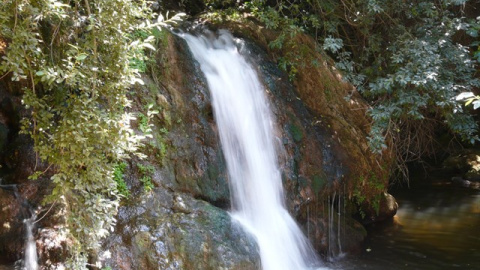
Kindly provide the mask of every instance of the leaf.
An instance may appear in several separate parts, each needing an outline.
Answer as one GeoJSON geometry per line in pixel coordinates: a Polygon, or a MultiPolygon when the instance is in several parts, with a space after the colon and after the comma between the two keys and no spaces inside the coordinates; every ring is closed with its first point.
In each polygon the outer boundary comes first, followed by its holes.
{"type": "Polygon", "coordinates": [[[478,99],[474,101],[473,104],[473,109],[475,109],[475,110],[480,107],[480,99],[479,101],[478,99]]]}
{"type": "Polygon", "coordinates": [[[474,98],[470,98],[470,100],[469,98],[465,104],[465,106],[467,106],[471,104],[474,100],[474,98]]]}
{"type": "Polygon", "coordinates": [[[156,50],[156,49],[152,44],[148,43],[144,43],[140,44],[140,47],[144,48],[148,48],[152,50],[156,50]]]}
{"type": "Polygon", "coordinates": [[[157,22],[160,23],[164,21],[164,16],[161,14],[160,13],[157,19],[157,22]]]}
{"type": "Polygon", "coordinates": [[[463,100],[465,99],[474,97],[474,96],[473,92],[464,92],[460,93],[459,95],[457,95],[455,99],[458,100],[463,100]]]}
{"type": "Polygon", "coordinates": [[[330,36],[324,39],[323,49],[327,51],[332,51],[330,52],[335,53],[339,51],[343,46],[343,40],[338,38],[333,38],[330,36]]]}
{"type": "Polygon", "coordinates": [[[80,54],[76,56],[76,60],[81,61],[82,61],[87,58],[88,55],[84,53],[83,53],[81,54],[80,54]]]}
{"type": "Polygon", "coordinates": [[[478,37],[478,31],[475,29],[468,29],[466,32],[468,35],[475,38],[478,37]]]}
{"type": "Polygon", "coordinates": [[[144,85],[144,83],[142,79],[138,78],[133,78],[132,80],[132,84],[139,83],[140,85],[144,85]]]}

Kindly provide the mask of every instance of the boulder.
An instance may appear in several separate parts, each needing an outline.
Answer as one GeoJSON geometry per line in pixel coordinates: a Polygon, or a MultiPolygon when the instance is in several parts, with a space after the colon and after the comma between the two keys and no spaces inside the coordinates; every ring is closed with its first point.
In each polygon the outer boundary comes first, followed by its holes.
{"type": "Polygon", "coordinates": [[[384,221],[390,219],[394,217],[398,209],[398,204],[395,199],[391,194],[385,192],[379,196],[377,203],[372,205],[370,204],[361,208],[359,219],[360,219],[362,223],[366,225],[371,223],[384,221]]]}
{"type": "Polygon", "coordinates": [[[446,172],[458,175],[461,175],[457,177],[474,182],[480,182],[480,149],[472,148],[468,149],[464,149],[452,155],[443,161],[443,168],[446,172]]]}
{"type": "Polygon", "coordinates": [[[105,266],[109,266],[113,269],[236,269],[258,269],[260,265],[258,249],[253,238],[243,231],[240,225],[233,221],[226,212],[204,201],[194,199],[188,194],[171,193],[164,190],[159,190],[150,196],[144,199],[142,206],[134,207],[130,206],[121,208],[116,233],[107,239],[99,256],[105,266]]]}

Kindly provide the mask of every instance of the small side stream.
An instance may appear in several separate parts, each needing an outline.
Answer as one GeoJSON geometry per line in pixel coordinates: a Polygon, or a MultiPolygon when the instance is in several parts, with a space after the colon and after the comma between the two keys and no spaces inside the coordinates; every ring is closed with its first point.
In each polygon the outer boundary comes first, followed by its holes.
{"type": "Polygon", "coordinates": [[[23,258],[15,263],[14,265],[10,265],[6,262],[2,262],[0,255],[0,270],[38,270],[38,261],[37,250],[35,240],[33,234],[36,217],[35,211],[34,211],[25,198],[24,199],[18,191],[17,185],[2,185],[0,177],[0,188],[8,191],[13,192],[15,198],[18,204],[23,208],[23,212],[22,216],[24,225],[25,237],[25,244],[23,258]]]}
{"type": "Polygon", "coordinates": [[[418,269],[424,270],[435,269],[480,269],[480,190],[476,190],[454,186],[449,179],[436,178],[431,181],[421,181],[425,184],[416,185],[409,188],[403,187],[392,191],[399,204],[399,209],[393,221],[369,227],[369,237],[365,244],[363,253],[357,256],[350,256],[339,265],[341,269],[347,270],[352,269],[358,270],[365,269],[373,270],[418,269]]]}

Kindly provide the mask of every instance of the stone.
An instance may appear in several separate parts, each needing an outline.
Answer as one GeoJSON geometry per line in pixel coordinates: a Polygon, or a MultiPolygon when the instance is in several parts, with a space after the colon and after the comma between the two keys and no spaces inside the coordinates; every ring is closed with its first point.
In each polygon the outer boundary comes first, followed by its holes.
{"type": "Polygon", "coordinates": [[[466,148],[448,157],[443,163],[443,170],[449,173],[460,175],[459,177],[471,181],[476,182],[480,181],[480,149],[474,148],[467,149],[466,148]]]}
{"type": "Polygon", "coordinates": [[[395,199],[390,193],[384,192],[381,196],[377,207],[371,206],[373,205],[368,205],[368,207],[363,207],[360,219],[362,223],[366,225],[376,222],[380,222],[388,220],[394,217],[398,209],[398,204],[395,199]]]}
{"type": "Polygon", "coordinates": [[[121,235],[114,234],[107,239],[103,247],[103,253],[108,251],[109,257],[104,259],[104,265],[118,270],[129,269],[241,269],[258,269],[260,265],[258,252],[258,248],[252,238],[242,230],[240,225],[233,222],[228,214],[224,210],[215,207],[204,201],[196,200],[185,194],[175,194],[173,204],[182,204],[180,211],[176,211],[174,205],[166,205],[162,206],[156,203],[156,199],[149,200],[146,204],[154,207],[138,215],[119,215],[119,222],[117,228],[128,227],[128,230],[121,230],[121,235]],[[162,207],[173,208],[174,212],[166,210],[158,211],[162,207]],[[156,209],[156,220],[152,220],[151,216],[156,209]]]}

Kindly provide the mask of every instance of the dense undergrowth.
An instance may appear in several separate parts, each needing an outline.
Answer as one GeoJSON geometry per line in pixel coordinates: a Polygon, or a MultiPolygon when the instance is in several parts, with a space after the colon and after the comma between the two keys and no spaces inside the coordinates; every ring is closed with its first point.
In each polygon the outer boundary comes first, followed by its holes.
{"type": "Polygon", "coordinates": [[[66,223],[63,232],[69,243],[70,258],[67,264],[67,269],[85,269],[88,264],[88,254],[99,247],[100,239],[109,234],[113,229],[120,199],[130,194],[121,178],[125,167],[122,162],[132,154],[141,155],[139,149],[148,130],[136,133],[130,124],[134,117],[127,94],[132,85],[141,83],[140,72],[145,70],[146,50],[153,49],[154,33],[167,22],[161,17],[155,21],[148,1],[105,1],[87,0],[63,1],[43,0],[39,1],[19,0],[6,0],[0,6],[0,37],[3,44],[4,54],[0,63],[0,78],[14,80],[23,93],[22,103],[30,111],[30,117],[23,119],[21,130],[33,137],[35,150],[39,158],[49,164],[48,169],[31,175],[32,180],[41,177],[48,171],[54,185],[53,192],[45,199],[46,204],[61,204],[64,210],[66,223]]]}

